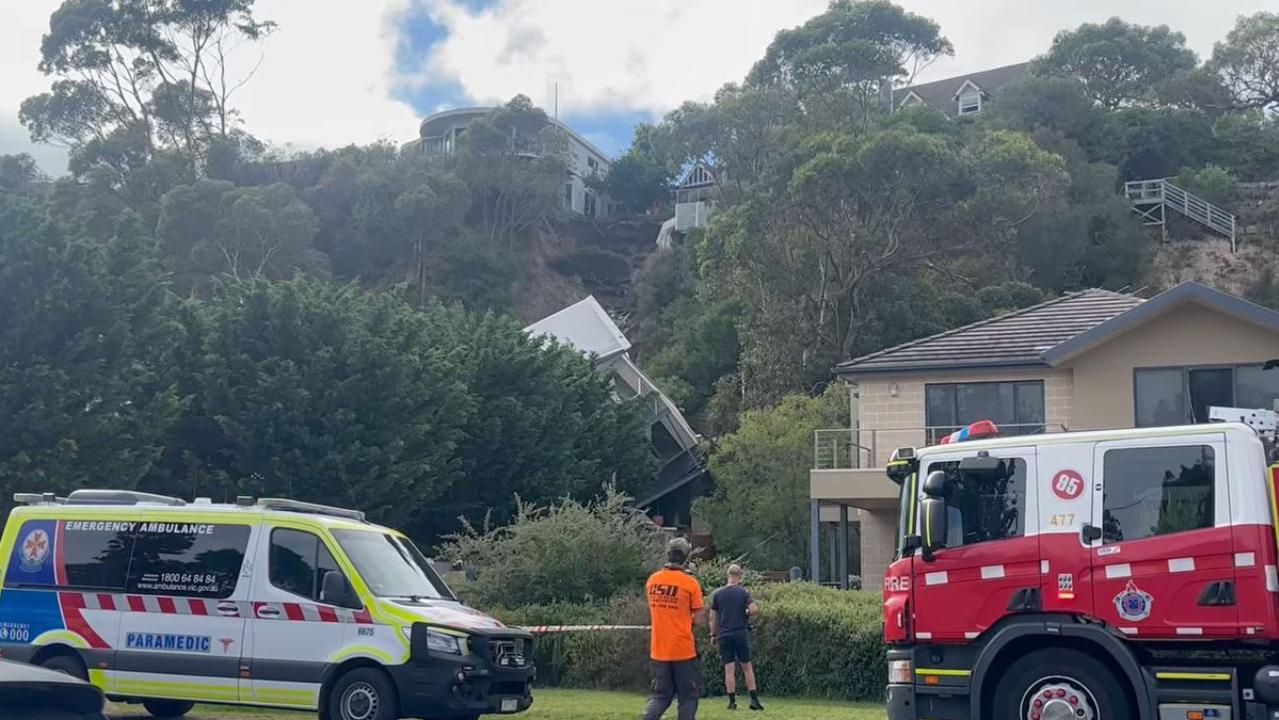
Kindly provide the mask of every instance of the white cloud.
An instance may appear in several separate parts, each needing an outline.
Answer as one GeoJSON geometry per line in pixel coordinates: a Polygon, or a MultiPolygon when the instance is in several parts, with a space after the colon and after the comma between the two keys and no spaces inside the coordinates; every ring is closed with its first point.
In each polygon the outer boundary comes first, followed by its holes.
{"type": "Polygon", "coordinates": [[[482,103],[502,102],[521,92],[545,107],[550,107],[553,84],[559,83],[560,112],[580,113],[622,110],[666,111],[689,99],[706,99],[725,82],[741,79],[760,56],[779,29],[795,26],[824,9],[828,0],[558,0],[507,0],[476,14],[458,0],[418,0],[449,33],[432,51],[424,67],[405,68],[405,82],[419,87],[442,80],[459,83],[469,96],[482,103]]]}
{"type": "MultiPolygon", "coordinates": [[[[408,105],[391,98],[397,21],[407,7],[407,0],[364,0],[340,3],[291,0],[258,0],[257,16],[278,22],[280,29],[259,46],[243,48],[236,59],[238,72],[247,72],[262,59],[256,75],[232,99],[241,110],[248,130],[264,140],[283,146],[308,148],[372,142],[381,138],[403,141],[416,137],[418,116],[408,105]]],[[[47,172],[59,173],[65,171],[65,153],[53,148],[32,145],[17,121],[18,106],[24,98],[48,89],[51,80],[37,71],[40,39],[48,28],[48,18],[62,0],[24,0],[7,4],[0,31],[0,153],[32,152],[47,172]]]]}
{"type": "MultiPolygon", "coordinates": [[[[279,29],[261,45],[261,65],[251,81],[232,99],[242,110],[247,129],[262,139],[282,145],[334,147],[352,143],[362,144],[385,138],[402,142],[416,137],[419,117],[408,105],[393,98],[391,90],[397,30],[395,26],[407,6],[407,0],[362,0],[342,3],[293,0],[258,0],[256,15],[279,23],[279,29]]],[[[260,57],[251,49],[238,59],[244,69],[251,68],[260,57]]]]}
{"type": "MultiPolygon", "coordinates": [[[[458,82],[470,97],[482,103],[502,102],[519,92],[550,108],[552,87],[559,82],[561,110],[576,113],[617,110],[668,111],[687,99],[707,99],[722,83],[740,80],[763,52],[778,30],[795,26],[825,9],[828,0],[503,0],[480,13],[468,9],[465,0],[414,0],[448,30],[448,37],[435,47],[422,67],[403,68],[404,82],[421,87],[440,82],[458,82]]],[[[1128,0],[1119,6],[1111,0],[1078,0],[1072,3],[1016,0],[897,0],[904,8],[936,20],[956,47],[956,57],[939,60],[920,77],[934,79],[1027,60],[1045,51],[1058,31],[1119,15],[1131,22],[1168,25],[1186,34],[1190,46],[1204,58],[1232,26],[1237,15],[1273,7],[1274,0],[1215,0],[1211,4],[1194,0],[1128,0]]]]}

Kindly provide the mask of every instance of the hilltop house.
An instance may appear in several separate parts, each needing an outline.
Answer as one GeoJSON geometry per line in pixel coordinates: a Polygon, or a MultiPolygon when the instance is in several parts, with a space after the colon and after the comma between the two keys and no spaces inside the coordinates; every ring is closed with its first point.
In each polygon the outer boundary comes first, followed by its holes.
{"type": "Polygon", "coordinates": [[[897,550],[898,487],[886,477],[884,466],[895,448],[932,445],[951,432],[981,419],[993,420],[1005,435],[1096,429],[1131,428],[1206,422],[1211,405],[1271,409],[1279,395],[1279,368],[1268,370],[1266,362],[1279,357],[1279,313],[1196,283],[1186,283],[1148,299],[1102,290],[1089,290],[844,362],[834,372],[848,385],[853,427],[817,431],[810,489],[812,520],[811,577],[822,577],[821,555],[827,555],[829,581],[847,587],[849,574],[859,574],[874,587],[897,550]],[[823,531],[830,545],[823,554],[823,531]]]}
{"type": "Polygon", "coordinates": [[[924,105],[932,107],[951,117],[979,114],[995,97],[1003,87],[1028,75],[1030,62],[1011,65],[897,89],[887,88],[888,100],[894,110],[917,105],[924,105]]]}
{"type": "Polygon", "coordinates": [[[647,497],[637,498],[637,505],[662,525],[683,532],[701,532],[695,527],[691,509],[693,500],[705,492],[708,475],[700,445],[701,438],[688,423],[678,408],[634,363],[628,354],[631,344],[595,298],[589,297],[528,326],[525,331],[534,336],[547,335],[593,358],[597,370],[611,378],[617,401],[640,401],[647,410],[650,443],[660,465],[653,492],[647,497]]]}
{"type": "MultiPolygon", "coordinates": [[[[606,173],[611,163],[609,156],[558,118],[549,121],[564,132],[568,142],[570,171],[564,183],[562,204],[564,208],[590,218],[607,217],[611,214],[611,202],[608,196],[588,187],[585,180],[593,175],[606,173]]],[[[498,109],[487,107],[449,109],[435,113],[422,120],[419,129],[419,137],[405,145],[406,150],[417,149],[429,155],[443,155],[455,152],[459,141],[471,122],[498,109]]]]}

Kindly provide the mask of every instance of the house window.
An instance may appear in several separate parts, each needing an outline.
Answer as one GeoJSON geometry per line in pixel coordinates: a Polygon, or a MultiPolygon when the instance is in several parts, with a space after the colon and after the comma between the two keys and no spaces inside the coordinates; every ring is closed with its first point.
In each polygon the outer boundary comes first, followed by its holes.
{"type": "Polygon", "coordinates": [[[588,217],[596,217],[596,198],[594,193],[588,190],[584,194],[584,214],[588,217]]]}
{"type": "Polygon", "coordinates": [[[565,208],[571,210],[573,209],[573,187],[572,183],[565,183],[564,190],[563,203],[565,208]]]}
{"type": "Polygon", "coordinates": [[[931,445],[951,432],[977,421],[990,420],[996,423],[1003,435],[1039,434],[1045,430],[1045,412],[1044,389],[1042,381],[1015,382],[930,384],[926,386],[926,410],[927,440],[931,445]]]}
{"type": "Polygon", "coordinates": [[[595,172],[599,170],[599,164],[597,160],[593,157],[588,156],[587,161],[587,166],[590,171],[595,172]]]}
{"type": "Polygon", "coordinates": [[[1025,534],[1026,476],[1026,462],[1019,458],[1006,458],[999,476],[976,478],[971,474],[959,472],[959,461],[950,461],[930,464],[927,472],[943,471],[946,475],[948,524],[946,546],[951,547],[1021,537],[1025,534]]]}
{"type": "Polygon", "coordinates": [[[970,90],[961,94],[958,101],[959,105],[959,114],[962,115],[976,114],[981,112],[982,108],[982,94],[978,91],[970,90]]]}
{"type": "Polygon", "coordinates": [[[1208,422],[1211,406],[1273,409],[1275,400],[1279,397],[1279,369],[1267,371],[1260,365],[1151,368],[1139,368],[1134,371],[1135,426],[1148,427],[1208,422]]]}
{"type": "Polygon", "coordinates": [[[1214,452],[1209,445],[1113,449],[1105,452],[1103,463],[1103,542],[1113,543],[1212,527],[1214,523],[1213,484],[1215,479],[1214,452]]]}

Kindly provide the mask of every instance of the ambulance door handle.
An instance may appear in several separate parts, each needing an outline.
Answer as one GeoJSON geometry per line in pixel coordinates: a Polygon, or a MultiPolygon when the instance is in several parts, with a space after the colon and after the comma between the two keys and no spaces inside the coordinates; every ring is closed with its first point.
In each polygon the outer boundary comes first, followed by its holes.
{"type": "Polygon", "coordinates": [[[239,615],[239,608],[236,602],[219,602],[216,606],[216,610],[219,615],[233,617],[239,615]]]}
{"type": "Polygon", "coordinates": [[[1089,524],[1084,524],[1081,531],[1081,536],[1084,543],[1089,543],[1102,538],[1102,529],[1096,526],[1089,524]]]}
{"type": "Polygon", "coordinates": [[[257,615],[262,618],[278,618],[281,613],[279,609],[271,606],[263,606],[258,609],[257,615]]]}

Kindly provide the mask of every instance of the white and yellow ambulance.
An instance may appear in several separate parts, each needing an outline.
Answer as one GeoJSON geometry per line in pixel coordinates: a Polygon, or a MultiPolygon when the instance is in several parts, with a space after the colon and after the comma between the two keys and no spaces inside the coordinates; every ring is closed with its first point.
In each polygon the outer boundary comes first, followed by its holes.
{"type": "Polygon", "coordinates": [[[79,490],[62,499],[49,494],[17,494],[0,542],[0,656],[57,669],[92,681],[116,702],[140,702],[157,717],[179,717],[199,702],[311,709],[327,720],[389,720],[402,717],[474,718],[487,713],[516,713],[531,706],[532,637],[461,604],[411,541],[399,532],[366,522],[361,512],[287,500],[239,498],[235,504],[216,504],[127,491],[79,490]]]}

